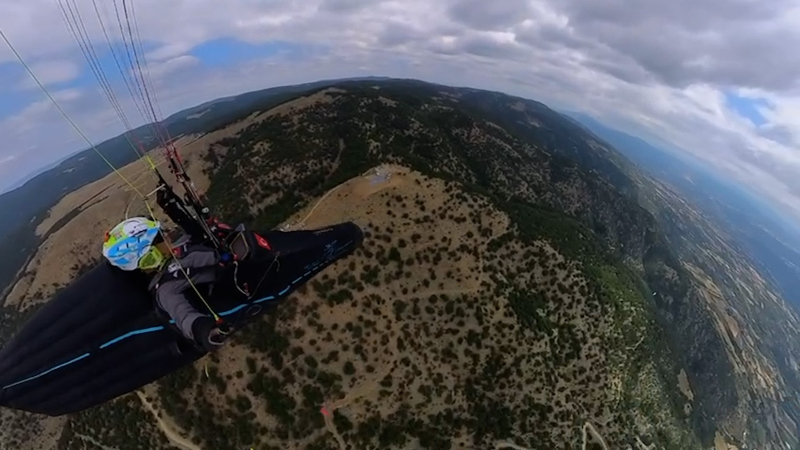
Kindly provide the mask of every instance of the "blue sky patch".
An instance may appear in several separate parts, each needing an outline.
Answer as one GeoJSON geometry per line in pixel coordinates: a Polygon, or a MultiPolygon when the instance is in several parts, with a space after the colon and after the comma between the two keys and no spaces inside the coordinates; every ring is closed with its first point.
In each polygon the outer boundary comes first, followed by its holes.
{"type": "Polygon", "coordinates": [[[10,117],[18,113],[28,105],[40,99],[38,98],[45,99],[44,94],[38,91],[28,91],[13,90],[9,91],[4,91],[0,93],[2,97],[2,101],[0,101],[0,120],[10,117]]]}
{"type": "Polygon", "coordinates": [[[31,103],[45,98],[43,93],[39,89],[19,89],[20,82],[27,79],[22,78],[28,76],[20,65],[15,60],[14,62],[0,63],[0,99],[0,120],[15,115],[31,103]]]}
{"type": "Polygon", "coordinates": [[[760,126],[766,123],[766,119],[761,114],[758,109],[760,107],[769,107],[769,103],[766,99],[745,97],[739,95],[733,92],[725,92],[727,106],[733,110],[739,115],[750,120],[755,126],[760,126]]]}
{"type": "Polygon", "coordinates": [[[310,46],[282,41],[273,41],[257,44],[248,43],[231,38],[221,38],[202,43],[191,50],[189,54],[196,57],[206,65],[215,67],[224,66],[230,66],[244,61],[271,57],[282,54],[296,54],[301,55],[307,53],[311,48],[310,46]]]}
{"type": "MultiPolygon", "coordinates": [[[[46,99],[45,95],[38,87],[34,85],[28,74],[18,62],[14,61],[0,64],[0,94],[3,100],[0,104],[0,120],[15,115],[34,102],[46,99]]],[[[115,93],[119,97],[130,97],[128,89],[124,84],[120,70],[127,75],[133,71],[128,59],[128,54],[121,42],[115,43],[116,61],[114,55],[104,42],[94,42],[94,50],[99,66],[115,93]]],[[[99,83],[89,64],[81,54],[77,52],[71,55],[71,60],[79,64],[80,72],[76,78],[68,81],[51,83],[46,83],[47,90],[53,93],[66,89],[99,89],[99,83]]],[[[146,53],[154,49],[157,45],[144,43],[143,53],[146,53]]],[[[34,73],[41,78],[41,74],[36,74],[36,63],[41,61],[26,61],[32,66],[34,73]]],[[[135,65],[135,56],[129,46],[130,56],[135,65]]],[[[141,64],[145,62],[140,58],[141,64]]]]}
{"type": "MultiPolygon", "coordinates": [[[[205,42],[194,47],[189,54],[199,59],[203,65],[210,67],[231,67],[246,61],[268,58],[279,56],[290,59],[301,59],[322,51],[325,47],[281,41],[273,41],[256,44],[249,43],[232,38],[221,38],[205,42]]],[[[28,76],[16,62],[0,64],[0,92],[4,100],[0,103],[0,120],[14,115],[33,102],[43,99],[44,95],[36,86],[20,90],[20,82],[28,76]]],[[[127,75],[132,73],[131,60],[135,66],[135,58],[131,47],[125,48],[121,42],[115,42],[114,49],[116,59],[105,42],[95,42],[94,48],[101,68],[117,96],[121,98],[129,98],[131,94],[123,81],[120,69],[127,75]]],[[[99,84],[89,65],[83,56],[76,52],[71,58],[80,65],[80,74],[73,80],[57,83],[48,83],[47,88],[53,93],[69,88],[84,89],[99,89],[99,84]]],[[[158,48],[159,44],[152,42],[142,42],[144,55],[158,48]]],[[[140,95],[135,85],[130,85],[136,97],[140,95]]],[[[28,62],[35,66],[36,61],[28,62]]]]}

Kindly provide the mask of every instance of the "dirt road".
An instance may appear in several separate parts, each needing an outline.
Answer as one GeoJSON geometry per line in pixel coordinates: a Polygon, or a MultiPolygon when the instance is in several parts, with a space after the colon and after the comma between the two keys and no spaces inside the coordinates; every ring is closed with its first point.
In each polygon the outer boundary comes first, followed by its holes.
{"type": "Polygon", "coordinates": [[[586,422],[583,427],[582,432],[583,441],[582,450],[586,450],[588,441],[587,438],[587,429],[595,441],[599,442],[603,449],[604,450],[609,450],[609,449],[603,438],[592,424],[588,422],[586,422]]]}
{"type": "MultiPolygon", "coordinates": [[[[323,406],[327,412],[324,416],[325,424],[328,431],[332,433],[338,444],[341,450],[345,450],[347,446],[337,429],[333,421],[334,412],[338,409],[346,407],[354,401],[360,398],[370,394],[378,389],[381,381],[394,370],[397,360],[395,359],[386,363],[382,370],[369,380],[366,380],[354,388],[343,398],[323,406]]],[[[397,355],[397,351],[395,347],[393,354],[397,355]]]]}
{"type": "Polygon", "coordinates": [[[532,450],[525,447],[519,446],[515,444],[511,443],[503,442],[499,442],[495,444],[495,450],[509,449],[518,450],[532,450]]]}
{"type": "Polygon", "coordinates": [[[104,450],[119,450],[115,447],[110,447],[105,445],[93,438],[92,437],[77,433],[75,433],[75,436],[83,440],[103,449],[104,450]]]}
{"type": "Polygon", "coordinates": [[[152,404],[147,399],[145,394],[140,391],[136,391],[143,405],[152,415],[156,422],[158,427],[172,444],[182,450],[202,450],[201,448],[182,436],[176,432],[171,424],[167,424],[166,421],[159,417],[158,412],[152,404]]]}

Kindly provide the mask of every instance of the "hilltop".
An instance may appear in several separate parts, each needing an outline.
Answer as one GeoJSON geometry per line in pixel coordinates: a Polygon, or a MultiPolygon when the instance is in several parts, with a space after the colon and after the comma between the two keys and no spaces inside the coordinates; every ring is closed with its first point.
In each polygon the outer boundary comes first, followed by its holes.
{"type": "MultiPolygon", "coordinates": [[[[536,448],[608,446],[612,448],[699,448],[719,442],[776,449],[796,435],[795,379],[788,373],[781,333],[796,334],[797,318],[743,254],[728,244],[727,237],[688,203],[640,171],[606,143],[540,103],[501,94],[408,81],[361,81],[322,86],[285,100],[253,106],[232,122],[181,138],[189,167],[211,204],[224,218],[258,227],[312,227],[352,219],[368,231],[363,250],[327,270],[257,326],[249,327],[204,367],[202,362],[129,396],[69,418],[37,422],[24,415],[6,419],[59,430],[62,449],[101,444],[113,448],[167,446],[163,425],[206,449],[260,444],[265,448],[365,448],[375,446],[445,448],[502,446],[508,443],[536,448]],[[160,421],[151,420],[150,407],[163,411],[160,421]]],[[[35,230],[43,241],[5,302],[4,334],[14,330],[7,320],[29,312],[93,260],[90,237],[123,215],[131,196],[109,176],[65,196],[35,230]],[[72,270],[57,269],[65,255],[77,255],[72,270]]]]}

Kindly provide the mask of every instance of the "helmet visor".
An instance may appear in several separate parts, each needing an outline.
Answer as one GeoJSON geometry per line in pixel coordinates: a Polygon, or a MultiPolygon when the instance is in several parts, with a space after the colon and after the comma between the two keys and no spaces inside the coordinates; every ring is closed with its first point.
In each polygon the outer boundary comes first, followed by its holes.
{"type": "Polygon", "coordinates": [[[144,270],[151,270],[160,268],[163,264],[165,260],[163,255],[155,246],[151,246],[149,250],[141,257],[138,263],[138,268],[144,270]]]}

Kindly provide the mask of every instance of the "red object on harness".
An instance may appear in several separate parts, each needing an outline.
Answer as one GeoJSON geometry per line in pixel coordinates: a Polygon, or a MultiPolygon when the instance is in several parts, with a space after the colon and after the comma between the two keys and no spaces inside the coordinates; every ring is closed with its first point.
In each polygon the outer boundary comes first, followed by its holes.
{"type": "Polygon", "coordinates": [[[182,244],[184,245],[177,245],[173,247],[172,246],[172,250],[173,256],[177,259],[179,259],[183,258],[186,254],[186,250],[187,244],[182,244]]]}
{"type": "Polygon", "coordinates": [[[268,241],[256,233],[253,233],[254,237],[255,235],[256,240],[260,246],[269,250],[272,251],[271,245],[267,242],[268,241]]]}
{"type": "Polygon", "coordinates": [[[219,221],[219,219],[211,217],[207,221],[208,224],[217,226],[219,228],[226,230],[232,230],[233,228],[229,225],[223,222],[219,221]]]}
{"type": "Polygon", "coordinates": [[[212,231],[213,231],[220,240],[225,240],[229,234],[233,229],[231,226],[225,223],[214,217],[212,217],[207,219],[207,223],[212,231]]]}

